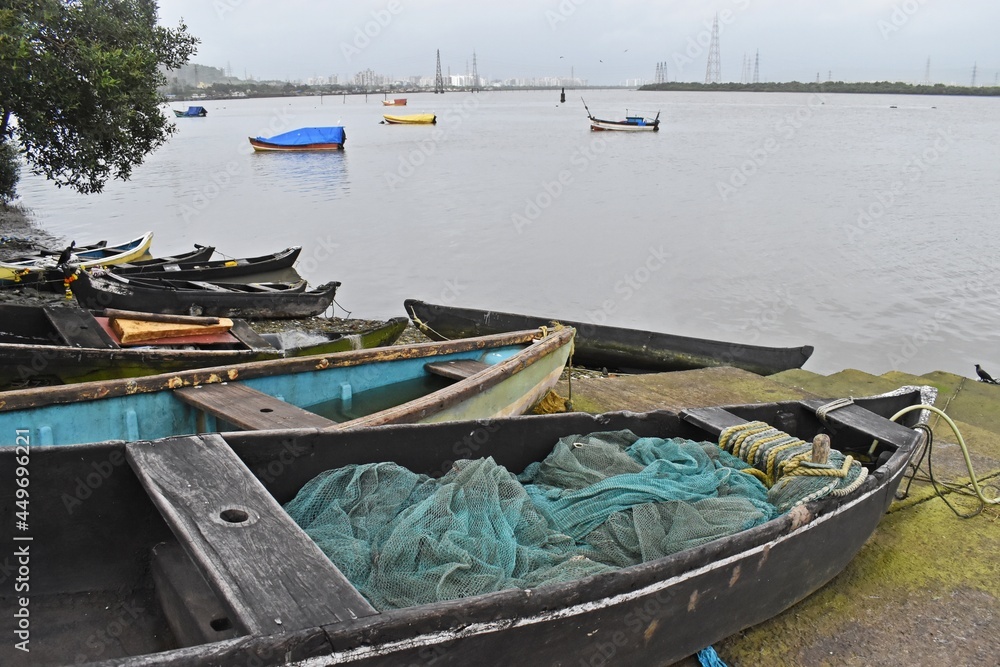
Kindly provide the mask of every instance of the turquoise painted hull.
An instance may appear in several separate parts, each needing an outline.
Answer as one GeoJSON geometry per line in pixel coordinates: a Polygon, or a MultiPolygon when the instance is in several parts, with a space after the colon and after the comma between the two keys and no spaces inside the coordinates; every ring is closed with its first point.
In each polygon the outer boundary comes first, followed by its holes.
{"type": "MultiPolygon", "coordinates": [[[[548,354],[523,366],[516,361],[531,350],[531,345],[517,344],[471,349],[458,352],[379,360],[378,351],[402,348],[385,348],[255,364],[256,370],[297,363],[298,372],[250,375],[239,365],[184,374],[155,376],[132,380],[131,384],[107,383],[120,389],[120,395],[102,397],[102,383],[78,384],[85,397],[79,400],[66,399],[65,388],[59,400],[16,410],[16,405],[30,390],[0,393],[0,446],[14,446],[16,435],[30,434],[31,445],[63,445],[102,442],[110,440],[137,441],[208,432],[237,430],[229,424],[186,404],[170,389],[138,389],[156,382],[178,386],[217,383],[221,377],[239,377],[229,384],[240,384],[308,411],[333,402],[347,415],[333,418],[340,427],[372,418],[371,414],[352,412],[352,406],[362,407],[364,397],[410,385],[410,392],[399,399],[403,406],[414,400],[412,385],[420,383],[419,395],[442,394],[441,408],[418,415],[403,415],[392,423],[488,418],[523,413],[556,383],[569,354],[571,341],[548,354]],[[496,366],[517,366],[515,372],[458,400],[454,398],[463,382],[451,383],[426,372],[425,363],[472,359],[496,366]],[[305,362],[311,370],[301,371],[305,362]],[[187,377],[198,381],[177,380],[187,377]]],[[[392,397],[374,403],[384,406],[392,397]]],[[[432,344],[412,346],[426,349],[432,344]]]]}

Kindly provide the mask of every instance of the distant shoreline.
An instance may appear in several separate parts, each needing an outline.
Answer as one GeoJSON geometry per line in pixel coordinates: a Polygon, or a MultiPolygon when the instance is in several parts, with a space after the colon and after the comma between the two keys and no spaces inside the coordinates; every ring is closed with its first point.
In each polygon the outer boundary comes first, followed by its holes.
{"type": "Polygon", "coordinates": [[[889,94],[971,96],[985,97],[1000,96],[1000,86],[973,87],[969,86],[954,86],[942,84],[916,85],[899,82],[838,82],[806,83],[794,82],[774,82],[747,84],[737,83],[704,84],[692,82],[675,82],[645,85],[639,88],[640,91],[685,91],[689,92],[706,91],[753,92],[805,92],[828,93],[877,94],[889,94]]]}

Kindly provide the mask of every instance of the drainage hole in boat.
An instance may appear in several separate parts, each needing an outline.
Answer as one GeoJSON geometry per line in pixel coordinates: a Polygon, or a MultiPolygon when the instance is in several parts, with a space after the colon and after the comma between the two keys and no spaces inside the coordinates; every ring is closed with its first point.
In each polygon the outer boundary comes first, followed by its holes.
{"type": "Polygon", "coordinates": [[[269,408],[261,408],[259,411],[262,413],[269,413],[273,412],[273,409],[269,408]]]}
{"type": "Polygon", "coordinates": [[[245,522],[249,519],[249,515],[246,511],[239,509],[232,508],[221,511],[220,518],[229,523],[241,523],[245,522]]]}
{"type": "Polygon", "coordinates": [[[223,617],[210,621],[210,625],[213,630],[219,632],[231,629],[233,627],[230,619],[226,617],[223,617]]]}

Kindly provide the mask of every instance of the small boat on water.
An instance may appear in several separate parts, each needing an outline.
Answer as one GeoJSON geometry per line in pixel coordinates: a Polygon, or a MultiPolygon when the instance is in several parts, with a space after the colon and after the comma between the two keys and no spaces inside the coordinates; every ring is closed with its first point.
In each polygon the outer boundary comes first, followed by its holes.
{"type": "MultiPolygon", "coordinates": [[[[30,602],[30,651],[34,665],[94,664],[154,667],[355,665],[362,667],[505,665],[669,665],[732,634],[775,616],[825,585],[837,586],[836,578],[872,535],[893,498],[920,437],[909,414],[897,425],[885,417],[922,401],[917,391],[889,397],[862,400],[817,418],[824,401],[804,401],[671,412],[555,415],[329,431],[310,429],[208,434],[148,442],[109,442],[77,447],[38,447],[37,418],[17,422],[18,445],[0,449],[0,475],[15,480],[30,462],[31,533],[16,532],[17,484],[0,484],[0,502],[13,518],[0,524],[0,540],[30,551],[33,574],[30,602]],[[659,534],[645,533],[652,557],[630,565],[600,563],[592,551],[573,556],[574,538],[527,530],[545,522],[516,473],[565,459],[612,488],[606,471],[585,457],[592,450],[625,457],[600,436],[652,448],[690,445],[685,463],[723,455],[716,443],[727,429],[758,421],[777,425],[802,442],[827,432],[836,451],[867,461],[846,492],[805,501],[767,520],[755,517],[747,529],[728,534],[695,531],[679,551],[665,553],[664,517],[671,515],[678,530],[700,517],[698,502],[643,491],[640,503],[611,507],[618,497],[591,495],[590,506],[620,536],[660,525],[659,534]],[[380,524],[377,504],[396,488],[396,504],[410,496],[424,504],[380,524]],[[412,590],[437,592],[434,601],[407,605],[412,590]],[[381,598],[361,594],[380,578],[385,584],[381,598]],[[386,534],[398,537],[375,552],[370,545],[386,534]],[[546,577],[525,581],[541,567],[546,577]],[[396,591],[402,606],[386,603],[396,591]],[[344,480],[344,493],[334,494],[337,481],[344,480]]],[[[709,462],[709,476],[748,488],[761,483],[745,472],[709,462]]],[[[705,511],[723,504],[721,516],[731,520],[744,499],[729,495],[702,501],[705,511]]],[[[29,612],[17,595],[0,596],[0,612],[9,619],[29,612]]],[[[674,471],[677,463],[655,458],[624,477],[636,478],[648,471],[674,471]]],[[[22,655],[14,639],[0,645],[0,662],[16,665],[22,655]]],[[[590,534],[608,534],[603,523],[590,534]]]]}
{"type": "Polygon", "coordinates": [[[295,246],[278,252],[255,257],[212,260],[206,257],[189,260],[146,262],[119,265],[108,268],[115,274],[135,278],[164,278],[172,280],[226,280],[237,277],[252,276],[288,268],[292,266],[301,252],[301,247],[295,246]]]}
{"type": "Polygon", "coordinates": [[[407,98],[397,98],[395,99],[387,99],[382,101],[383,106],[407,106],[407,98]]]}
{"type": "Polygon", "coordinates": [[[207,110],[202,106],[190,106],[184,111],[174,109],[173,112],[176,117],[203,117],[207,116],[207,110]]]}
{"type": "Polygon", "coordinates": [[[329,126],[327,127],[307,127],[294,130],[267,138],[258,136],[249,138],[250,143],[255,151],[262,152],[307,151],[334,151],[343,150],[346,139],[346,132],[342,126],[329,126]]]}
{"type": "Polygon", "coordinates": [[[573,365],[635,373],[674,371],[717,366],[732,366],[762,375],[768,375],[803,366],[813,352],[813,346],[785,347],[771,347],[690,337],[545,317],[431,304],[413,298],[403,302],[406,313],[423,333],[433,339],[438,340],[490,334],[510,330],[562,324],[577,330],[573,365]]]}
{"type": "Polygon", "coordinates": [[[20,285],[38,283],[63,278],[62,270],[57,268],[60,264],[72,263],[84,268],[112,265],[135,261],[147,254],[152,242],[153,232],[149,232],[132,240],[114,246],[100,245],[80,250],[73,244],[58,254],[52,253],[40,253],[4,261],[0,261],[0,285],[20,285]]]}
{"type": "Polygon", "coordinates": [[[384,123],[389,124],[436,124],[436,115],[432,113],[417,113],[419,114],[396,115],[391,115],[387,114],[383,115],[384,123]]]}
{"type": "Polygon", "coordinates": [[[132,322],[147,322],[147,313],[95,313],[79,308],[0,304],[0,389],[37,384],[71,383],[143,376],[206,367],[391,345],[401,334],[408,323],[407,318],[395,318],[373,329],[352,334],[288,331],[279,334],[259,333],[243,320],[232,320],[225,328],[206,326],[205,318],[176,317],[174,323],[188,326],[160,327],[157,335],[145,336],[134,342],[126,342],[116,326],[122,319],[132,322]]]}
{"type": "Polygon", "coordinates": [[[293,282],[226,283],[188,280],[146,279],[120,276],[108,271],[78,271],[70,276],[70,289],[82,307],[94,310],[109,308],[142,312],[182,315],[199,315],[248,319],[275,319],[307,317],[322,314],[333,302],[339,282],[329,282],[309,290],[305,280],[293,282]]]}
{"type": "Polygon", "coordinates": [[[644,116],[630,115],[626,112],[626,116],[624,120],[605,120],[594,117],[584,103],[590,122],[591,131],[616,131],[639,132],[658,131],[660,122],[659,118],[660,114],[658,111],[654,118],[642,117],[644,116]]]}
{"type": "Polygon", "coordinates": [[[134,378],[0,392],[0,428],[30,429],[34,444],[64,445],[119,440],[127,441],[215,431],[301,427],[337,429],[388,424],[488,418],[521,414],[538,402],[559,379],[572,346],[572,329],[555,332],[529,331],[443,343],[402,345],[220,366],[134,378]]]}

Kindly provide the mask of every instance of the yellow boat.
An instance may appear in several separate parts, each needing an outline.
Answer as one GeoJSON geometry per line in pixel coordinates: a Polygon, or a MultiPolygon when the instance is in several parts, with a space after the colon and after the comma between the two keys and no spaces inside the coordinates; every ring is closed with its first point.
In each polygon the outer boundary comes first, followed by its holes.
{"type": "Polygon", "coordinates": [[[390,124],[436,124],[436,115],[432,113],[417,113],[419,114],[395,115],[383,115],[384,122],[390,124]]]}
{"type": "MultiPolygon", "coordinates": [[[[72,263],[84,268],[121,264],[134,261],[147,254],[151,245],[153,233],[148,232],[142,236],[125,243],[113,246],[105,246],[83,249],[76,253],[69,252],[67,263],[72,263]]],[[[45,281],[47,272],[55,270],[62,257],[49,254],[38,254],[27,257],[17,258],[0,263],[0,284],[33,284],[45,281]]]]}

